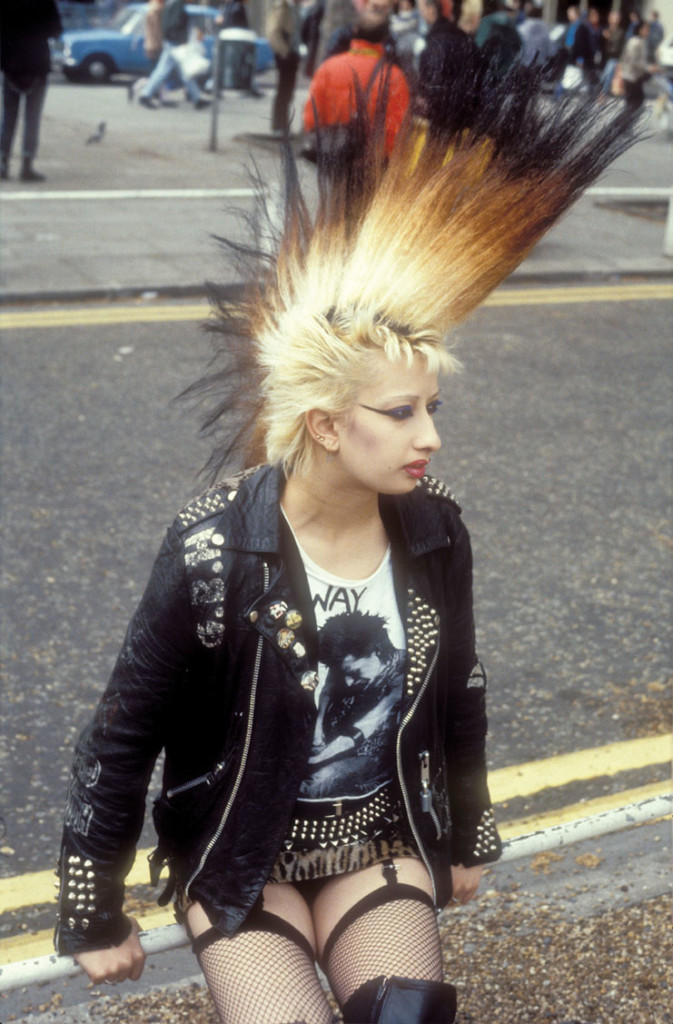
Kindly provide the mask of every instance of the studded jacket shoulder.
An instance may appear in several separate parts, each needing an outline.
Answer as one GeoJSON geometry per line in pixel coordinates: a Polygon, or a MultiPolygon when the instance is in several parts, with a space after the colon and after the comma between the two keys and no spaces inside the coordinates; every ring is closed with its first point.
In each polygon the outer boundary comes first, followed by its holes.
{"type": "MultiPolygon", "coordinates": [[[[302,608],[286,559],[279,510],[282,476],[267,465],[219,485],[184,508],[168,530],[144,594],[130,624],[116,664],[93,719],[78,741],[69,791],[59,872],[61,879],[57,941],[58,951],[71,953],[121,940],[129,927],[122,911],[124,878],[131,865],[143,821],[148,784],[159,752],[165,751],[162,791],[154,810],[158,844],[155,866],[168,861],[176,886],[207,905],[212,921],[226,934],[234,934],[257,899],[285,835],[310,753],[316,710],[309,682],[314,671],[304,625],[296,626],[292,646],[279,647],[272,607],[302,608]]],[[[433,879],[438,907],[449,899],[451,861],[468,864],[497,859],[500,844],[491,817],[485,765],[485,676],[476,656],[472,615],[470,542],[455,500],[438,481],[427,479],[404,498],[382,499],[382,514],[391,535],[400,609],[407,634],[408,658],[402,723],[398,735],[398,779],[408,816],[433,879]],[[421,798],[419,752],[429,751],[431,801],[421,798]]]]}

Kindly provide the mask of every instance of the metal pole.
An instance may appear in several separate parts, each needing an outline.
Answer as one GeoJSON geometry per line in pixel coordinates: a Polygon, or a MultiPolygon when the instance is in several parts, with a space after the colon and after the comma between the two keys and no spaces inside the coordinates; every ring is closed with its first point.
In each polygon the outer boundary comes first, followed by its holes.
{"type": "Polygon", "coordinates": [[[623,830],[631,826],[666,816],[670,813],[673,806],[673,796],[669,794],[648,798],[640,802],[535,832],[516,837],[504,843],[502,861],[508,861],[530,856],[552,849],[564,847],[580,841],[623,830]]]}
{"type": "Polygon", "coordinates": [[[668,204],[667,221],[665,231],[663,251],[663,254],[668,257],[673,257],[673,196],[670,196],[668,204]]]}
{"type": "MultiPolygon", "coordinates": [[[[62,956],[55,953],[48,955],[0,966],[0,993],[27,985],[32,985],[77,975],[82,971],[79,965],[71,956],[62,956]]],[[[151,955],[175,949],[188,944],[189,940],[183,925],[170,924],[139,933],[141,944],[146,954],[151,955]]]]}
{"type": "MultiPolygon", "coordinates": [[[[502,860],[509,861],[534,855],[547,850],[561,847],[664,817],[671,812],[673,798],[670,794],[649,798],[627,806],[517,837],[505,842],[502,860]]],[[[0,993],[16,988],[75,975],[81,970],[71,957],[53,954],[32,959],[0,966],[0,993]]],[[[185,945],[189,942],[183,925],[172,924],[140,933],[141,944],[148,955],[169,951],[185,945]]]]}
{"type": "Polygon", "coordinates": [[[209,147],[209,151],[213,152],[217,151],[217,126],[219,109],[222,59],[222,44],[218,34],[214,41],[213,70],[213,89],[211,109],[210,142],[209,147]]]}

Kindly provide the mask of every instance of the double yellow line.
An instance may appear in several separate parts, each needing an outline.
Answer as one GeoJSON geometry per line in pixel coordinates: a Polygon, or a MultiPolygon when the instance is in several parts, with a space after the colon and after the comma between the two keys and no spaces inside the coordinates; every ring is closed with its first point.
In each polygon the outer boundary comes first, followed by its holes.
{"type": "MultiPolygon", "coordinates": [[[[615,776],[621,773],[667,763],[671,755],[671,736],[664,735],[615,743],[495,770],[489,776],[491,795],[496,808],[510,800],[594,778],[615,776]]],[[[652,796],[668,794],[671,788],[670,782],[662,782],[571,805],[537,816],[500,824],[501,836],[506,839],[640,801],[652,796]]],[[[0,913],[20,910],[27,907],[52,902],[56,896],[54,871],[46,870],[0,880],[0,913]]],[[[0,949],[0,964],[43,955],[51,951],[51,930],[28,936],[23,935],[4,940],[0,949]]],[[[148,884],[148,874],[146,859],[151,850],[140,850],[127,880],[127,886],[148,884]]],[[[148,928],[170,923],[174,920],[172,908],[154,908],[141,917],[141,927],[148,928]]]]}
{"type": "MultiPolygon", "coordinates": [[[[207,303],[163,303],[154,304],[100,305],[89,307],[27,310],[0,312],[0,330],[39,329],[85,326],[103,326],[117,324],[171,322],[192,322],[206,319],[210,311],[207,303]]],[[[483,304],[490,307],[581,304],[581,303],[673,300],[673,283],[644,283],[548,288],[520,288],[510,285],[495,291],[483,304]]]]}

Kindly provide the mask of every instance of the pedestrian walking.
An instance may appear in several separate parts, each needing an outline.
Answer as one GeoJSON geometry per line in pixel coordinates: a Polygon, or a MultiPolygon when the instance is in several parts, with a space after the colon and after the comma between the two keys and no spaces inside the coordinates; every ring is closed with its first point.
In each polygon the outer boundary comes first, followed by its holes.
{"type": "Polygon", "coordinates": [[[638,113],[624,104],[541,107],[535,70],[497,79],[475,59],[475,77],[445,80],[447,99],[423,137],[409,121],[386,162],[383,135],[353,120],[348,126],[367,148],[347,147],[358,166],[342,159],[321,182],[312,217],[289,151],[284,223],[276,256],[231,244],[248,261],[246,295],[217,304],[212,325],[217,360],[192,393],[208,403],[216,483],[180,512],[168,531],[99,708],[76,746],[59,867],[61,886],[56,942],[60,952],[74,954],[94,983],[140,977],[144,958],[135,923],[123,913],[123,884],[141,828],[148,785],[159,752],[165,750],[162,791],[153,808],[159,843],[150,861],[155,882],[164,864],[170,875],[161,903],[174,897],[222,1020],[229,1024],[332,1024],[333,1014],[315,968],[320,963],[347,1023],[447,1024],[455,1019],[455,991],[444,977],[436,911],[472,901],[484,869],[501,853],[486,777],[486,675],[475,650],[470,539],[455,497],[428,469],[441,443],[435,423],[443,391],[460,385],[441,376],[457,366],[444,341],[449,331],[479,305],[584,189],[632,141],[638,113]],[[233,454],[243,469],[229,476],[233,454]]]}
{"type": "Polygon", "coordinates": [[[187,72],[184,57],[184,48],[189,41],[189,20],[184,0],[165,0],[161,15],[162,49],[156,65],[137,97],[140,104],[150,109],[156,109],[155,98],[172,76],[177,75],[180,79],[190,102],[199,110],[209,102],[202,94],[195,77],[187,72]]]}
{"type": "Polygon", "coordinates": [[[2,94],[2,121],[0,127],[0,179],[8,179],[14,137],[21,109],[23,107],[23,128],[20,177],[22,181],[39,182],[45,180],[45,176],[34,169],[33,164],[38,149],[40,122],[47,89],[47,80],[51,68],[49,39],[57,38],[62,32],[61,20],[54,0],[2,0],[0,7],[0,69],[3,75],[2,94]]]}
{"type": "Polygon", "coordinates": [[[625,101],[636,106],[641,106],[645,99],[644,86],[645,81],[658,69],[648,62],[647,49],[647,41],[649,33],[649,23],[643,20],[635,28],[634,34],[627,40],[622,54],[621,65],[621,76],[623,84],[625,101]]]}

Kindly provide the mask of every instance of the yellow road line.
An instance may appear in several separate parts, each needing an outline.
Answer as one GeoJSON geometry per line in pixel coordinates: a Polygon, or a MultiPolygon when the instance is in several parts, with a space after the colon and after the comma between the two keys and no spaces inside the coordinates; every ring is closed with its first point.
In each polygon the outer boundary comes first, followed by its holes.
{"type": "Polygon", "coordinates": [[[608,744],[602,747],[579,751],[495,770],[489,773],[489,786],[493,803],[499,804],[516,797],[528,796],[550,787],[559,787],[575,781],[583,781],[598,777],[615,775],[625,771],[666,763],[671,758],[671,738],[668,734],[608,744]]]}
{"type": "MultiPolygon", "coordinates": [[[[52,869],[13,876],[0,880],[0,914],[29,906],[55,901],[57,890],[56,874],[52,869]]],[[[149,871],[147,859],[152,849],[138,849],[134,864],[126,879],[127,886],[142,885],[149,885],[149,871]]]]}
{"type": "Polygon", "coordinates": [[[182,305],[132,306],[114,306],[74,309],[65,308],[59,309],[0,313],[0,329],[19,329],[23,328],[40,329],[59,327],[94,326],[136,323],[198,321],[206,319],[210,311],[208,304],[203,302],[182,305]]]}
{"type": "MultiPolygon", "coordinates": [[[[539,830],[549,828],[631,803],[670,792],[670,783],[658,783],[573,805],[540,815],[505,823],[498,828],[504,841],[539,830]]],[[[49,929],[30,935],[20,935],[7,938],[0,943],[0,965],[30,959],[53,952],[53,932],[49,929]]],[[[174,923],[175,919],[172,908],[156,908],[149,909],[142,915],[135,914],[143,930],[174,923]]],[[[605,838],[597,836],[597,842],[605,838]]]]}
{"type": "MultiPolygon", "coordinates": [[[[45,929],[29,935],[24,934],[5,938],[0,943],[0,965],[12,963],[54,953],[53,938],[53,929],[45,929]]],[[[139,923],[141,930],[147,930],[175,923],[175,916],[172,908],[154,908],[141,915],[133,913],[139,923]]]]}
{"type": "Polygon", "coordinates": [[[673,284],[663,282],[653,283],[643,283],[585,286],[574,286],[559,288],[519,289],[511,285],[497,291],[487,298],[484,304],[488,306],[548,305],[590,302],[617,302],[641,300],[660,300],[673,299],[673,284]]]}
{"type": "MultiPolygon", "coordinates": [[[[499,769],[488,774],[492,799],[496,805],[518,796],[528,796],[546,789],[603,776],[612,776],[621,772],[665,763],[670,755],[671,736],[664,735],[626,741],[499,769]]],[[[0,913],[51,901],[55,898],[55,874],[51,869],[0,879],[0,913]]],[[[134,865],[127,879],[127,886],[148,884],[147,857],[152,850],[138,850],[134,865]]],[[[614,796],[623,804],[633,802],[631,791],[614,796]]]]}
{"type": "MultiPolygon", "coordinates": [[[[8,311],[0,313],[0,330],[19,329],[44,329],[58,327],[94,326],[135,323],[201,321],[209,315],[208,303],[200,303],[143,305],[111,305],[91,307],[42,310],[8,311]]],[[[563,305],[576,303],[673,300],[673,285],[665,282],[642,283],[551,288],[519,288],[510,285],[493,293],[484,304],[491,307],[540,305],[563,305]]]]}
{"type": "Polygon", "coordinates": [[[498,823],[498,830],[503,840],[508,840],[519,836],[571,822],[645,800],[652,797],[668,795],[671,791],[670,781],[652,784],[586,801],[564,806],[560,809],[507,822],[498,823]]]}

